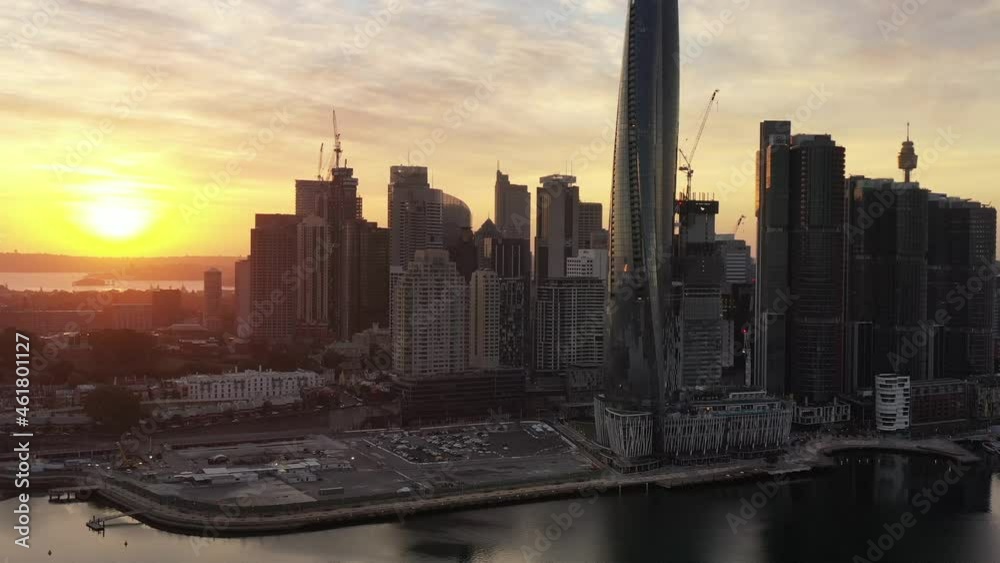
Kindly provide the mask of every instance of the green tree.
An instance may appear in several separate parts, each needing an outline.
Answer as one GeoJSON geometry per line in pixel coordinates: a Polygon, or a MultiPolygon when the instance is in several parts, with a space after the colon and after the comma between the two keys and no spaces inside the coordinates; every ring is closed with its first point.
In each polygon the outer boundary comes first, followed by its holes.
{"type": "Polygon", "coordinates": [[[84,403],[84,412],[96,422],[101,423],[106,430],[116,433],[124,432],[138,423],[142,416],[142,410],[140,400],[126,388],[118,386],[102,385],[97,388],[86,397],[84,403]]]}

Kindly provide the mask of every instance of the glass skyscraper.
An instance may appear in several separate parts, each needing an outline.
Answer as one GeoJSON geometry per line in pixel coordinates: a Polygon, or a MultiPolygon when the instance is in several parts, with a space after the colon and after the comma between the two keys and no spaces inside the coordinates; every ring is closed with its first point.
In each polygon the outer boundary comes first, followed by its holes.
{"type": "Polygon", "coordinates": [[[599,438],[624,460],[638,460],[653,453],[658,421],[665,410],[665,393],[676,387],[676,359],[673,315],[670,299],[672,288],[671,260],[676,188],[679,85],[679,37],[677,0],[630,0],[620,86],[612,189],[610,291],[606,344],[606,394],[595,403],[599,438]]]}

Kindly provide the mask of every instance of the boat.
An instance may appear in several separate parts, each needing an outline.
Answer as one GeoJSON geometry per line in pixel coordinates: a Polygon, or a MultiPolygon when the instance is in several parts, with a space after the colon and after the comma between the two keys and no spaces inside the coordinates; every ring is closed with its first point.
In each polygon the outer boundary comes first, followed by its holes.
{"type": "Polygon", "coordinates": [[[113,284],[111,281],[101,277],[89,275],[81,279],[73,282],[73,287],[105,287],[113,284]]]}

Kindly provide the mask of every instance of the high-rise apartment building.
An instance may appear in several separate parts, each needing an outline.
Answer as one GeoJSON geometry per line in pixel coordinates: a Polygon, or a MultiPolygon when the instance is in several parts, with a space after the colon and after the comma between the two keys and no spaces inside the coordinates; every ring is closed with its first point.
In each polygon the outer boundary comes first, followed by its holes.
{"type": "Polygon", "coordinates": [[[203,301],[203,324],[209,331],[220,331],[222,328],[222,295],[223,289],[222,272],[214,267],[204,272],[203,301]]]}
{"type": "Polygon", "coordinates": [[[927,379],[928,347],[912,345],[927,336],[927,306],[928,192],[917,183],[900,183],[892,180],[852,177],[848,180],[849,226],[847,235],[849,259],[847,310],[847,392],[873,388],[876,375],[886,373],[905,375],[916,381],[927,379]]]}
{"type": "Polygon", "coordinates": [[[994,328],[992,316],[996,277],[996,210],[979,202],[931,193],[928,204],[928,252],[927,313],[937,326],[931,348],[933,379],[953,378],[962,379],[994,372],[994,328]]]}
{"type": "Polygon", "coordinates": [[[535,374],[561,374],[570,369],[595,368],[604,364],[604,326],[607,291],[606,282],[598,278],[587,277],[567,278],[547,278],[538,284],[535,315],[535,374]]]}
{"type": "Polygon", "coordinates": [[[388,198],[389,202],[388,217],[390,233],[390,266],[398,272],[406,268],[418,250],[444,248],[443,235],[443,222],[444,194],[439,190],[431,188],[428,182],[428,171],[426,167],[410,166],[392,166],[390,170],[390,182],[388,188],[388,198]]]}
{"type": "Polygon", "coordinates": [[[297,246],[299,217],[295,215],[269,214],[257,214],[255,226],[251,231],[251,252],[250,256],[251,282],[251,318],[253,322],[253,339],[267,341],[292,341],[296,326],[298,298],[297,294],[298,284],[295,273],[298,262],[297,246]]]}
{"type": "Polygon", "coordinates": [[[503,236],[510,239],[519,239],[530,240],[531,195],[527,186],[511,184],[508,174],[503,174],[498,168],[496,175],[495,192],[495,208],[496,226],[503,236]]]}
{"type": "Polygon", "coordinates": [[[355,219],[345,225],[340,251],[340,263],[335,272],[344,278],[339,287],[342,293],[337,297],[345,306],[339,320],[340,324],[338,334],[345,338],[362,332],[377,324],[382,327],[388,327],[390,302],[389,277],[389,256],[390,238],[388,229],[378,227],[376,223],[355,219]]]}
{"type": "Polygon", "coordinates": [[[297,284],[296,289],[297,301],[296,305],[297,333],[303,336],[322,338],[328,334],[330,327],[329,318],[332,286],[330,277],[333,272],[334,249],[331,228],[327,221],[318,215],[310,215],[300,220],[297,226],[296,253],[297,268],[294,275],[297,284]]]}
{"type": "Polygon", "coordinates": [[[666,391],[677,387],[673,310],[670,301],[672,280],[671,268],[677,165],[677,142],[679,83],[679,48],[678,3],[674,0],[636,0],[629,2],[621,78],[615,146],[610,229],[611,236],[610,299],[607,324],[605,381],[608,393],[595,401],[595,418],[601,423],[598,435],[626,465],[663,449],[662,424],[666,414],[666,391]]]}
{"type": "Polygon", "coordinates": [[[439,374],[459,373],[468,367],[469,354],[468,339],[468,284],[450,260],[446,251],[439,249],[417,251],[393,289],[393,369],[401,376],[427,376],[439,374]]]}
{"type": "Polygon", "coordinates": [[[471,277],[469,290],[470,334],[469,342],[470,358],[470,367],[477,369],[495,369],[500,366],[501,280],[495,271],[483,269],[475,271],[471,277]]]}
{"type": "Polygon", "coordinates": [[[577,245],[579,249],[593,249],[593,239],[594,235],[603,232],[603,205],[600,203],[586,202],[580,202],[579,215],[578,241],[577,245]]]}
{"type": "Polygon", "coordinates": [[[574,176],[558,175],[541,177],[537,195],[535,253],[535,279],[540,281],[550,277],[555,278],[565,277],[566,259],[576,256],[579,239],[579,216],[580,208],[579,189],[574,176]]]}
{"type": "Polygon", "coordinates": [[[531,352],[530,345],[530,282],[531,260],[529,239],[505,237],[491,220],[486,220],[475,235],[479,269],[494,270],[499,277],[500,297],[499,365],[504,368],[523,368],[529,365],[531,352]]]}

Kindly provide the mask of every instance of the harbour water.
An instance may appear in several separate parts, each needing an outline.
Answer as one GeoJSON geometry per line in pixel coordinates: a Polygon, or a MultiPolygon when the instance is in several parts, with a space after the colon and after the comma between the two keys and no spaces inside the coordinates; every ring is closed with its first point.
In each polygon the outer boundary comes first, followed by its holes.
{"type": "MultiPolygon", "coordinates": [[[[570,498],[547,502],[413,517],[400,521],[281,536],[218,539],[190,537],[157,531],[127,518],[109,524],[104,536],[88,531],[84,523],[95,514],[113,514],[114,510],[90,504],[48,504],[42,494],[32,504],[31,550],[13,547],[12,524],[0,526],[1,553],[18,562],[127,563],[175,563],[179,561],[256,563],[260,562],[417,563],[466,562],[470,563],[703,562],[938,562],[987,563],[1000,561],[1000,516],[992,512],[993,499],[1000,499],[1000,482],[986,466],[957,467],[941,459],[883,454],[855,454],[838,457],[838,467],[806,478],[680,490],[653,489],[619,495],[613,490],[598,498],[570,498]]],[[[13,522],[14,502],[0,502],[0,522],[13,522]]]]}
{"type": "MultiPolygon", "coordinates": [[[[49,272],[45,273],[31,272],[0,272],[0,286],[4,286],[13,291],[103,291],[115,289],[120,290],[132,289],[137,290],[146,290],[151,288],[170,289],[183,289],[201,291],[204,280],[116,280],[113,285],[103,286],[74,286],[73,283],[86,277],[87,273],[82,273],[49,272]]],[[[232,286],[223,288],[231,290],[232,286]]]]}

